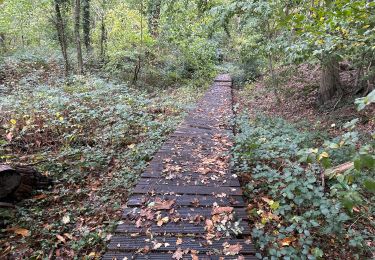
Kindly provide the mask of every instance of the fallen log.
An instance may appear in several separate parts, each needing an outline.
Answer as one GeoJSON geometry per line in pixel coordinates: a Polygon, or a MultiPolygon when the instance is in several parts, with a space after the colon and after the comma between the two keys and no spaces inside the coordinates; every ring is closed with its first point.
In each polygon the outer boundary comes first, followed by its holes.
{"type": "Polygon", "coordinates": [[[13,200],[21,200],[27,198],[31,196],[33,190],[45,189],[52,184],[52,180],[49,178],[41,174],[33,168],[29,166],[20,166],[0,165],[0,199],[13,200]]]}

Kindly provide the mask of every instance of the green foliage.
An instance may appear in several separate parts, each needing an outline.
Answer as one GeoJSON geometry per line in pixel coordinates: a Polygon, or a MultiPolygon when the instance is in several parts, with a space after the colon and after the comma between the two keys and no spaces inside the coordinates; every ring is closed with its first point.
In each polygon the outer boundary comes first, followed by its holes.
{"type": "Polygon", "coordinates": [[[368,223],[357,220],[362,218],[365,220],[370,217],[374,210],[374,197],[366,192],[365,188],[369,190],[373,188],[373,173],[374,147],[364,146],[357,151],[357,139],[355,134],[349,133],[330,142],[325,142],[323,146],[313,149],[307,147],[313,146],[314,138],[311,134],[301,132],[283,120],[260,117],[254,120],[249,120],[245,115],[237,119],[239,131],[234,149],[234,161],[237,171],[251,179],[246,186],[246,192],[250,199],[255,225],[252,234],[257,244],[266,256],[273,258],[310,259],[324,258],[324,251],[331,250],[331,246],[325,241],[332,241],[344,250],[343,254],[350,254],[357,257],[364,256],[374,248],[367,247],[366,242],[370,239],[368,223]],[[347,171],[329,179],[327,185],[330,191],[322,186],[322,167],[329,167],[334,163],[345,162],[349,160],[359,160],[356,172],[347,171]],[[353,212],[354,207],[361,213],[353,212]]]}
{"type": "Polygon", "coordinates": [[[159,147],[180,121],[184,112],[197,97],[191,88],[181,88],[177,91],[159,91],[151,95],[131,88],[123,84],[116,84],[90,75],[82,77],[71,77],[66,81],[62,81],[57,85],[22,85],[7,95],[0,96],[0,162],[35,164],[40,172],[53,178],[55,182],[53,189],[46,191],[44,196],[23,201],[12,214],[8,212],[0,212],[10,226],[20,226],[29,230],[32,235],[16,242],[14,237],[8,239],[16,249],[20,246],[34,248],[29,252],[24,252],[24,258],[46,258],[52,249],[60,248],[61,252],[72,251],[73,255],[64,255],[64,258],[81,258],[93,252],[99,255],[104,249],[112,229],[117,222],[116,215],[121,215],[121,207],[125,202],[128,191],[159,147]],[[70,220],[68,224],[65,220],[67,215],[70,220]],[[66,240],[62,246],[61,237],[66,240]]]}

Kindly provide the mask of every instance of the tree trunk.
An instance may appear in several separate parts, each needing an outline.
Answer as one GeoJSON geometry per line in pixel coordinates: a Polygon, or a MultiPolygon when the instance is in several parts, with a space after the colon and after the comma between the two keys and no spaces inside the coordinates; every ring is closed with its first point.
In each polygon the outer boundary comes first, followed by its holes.
{"type": "Polygon", "coordinates": [[[77,70],[78,74],[83,74],[83,64],[82,51],[80,33],[80,13],[81,9],[80,2],[82,0],[75,0],[74,15],[74,32],[76,44],[77,54],[77,70]]]}
{"type": "Polygon", "coordinates": [[[331,100],[338,90],[341,90],[339,72],[339,63],[336,57],[328,57],[327,59],[322,62],[322,70],[320,83],[319,94],[319,103],[324,104],[331,100]]]}
{"type": "Polygon", "coordinates": [[[58,38],[62,53],[64,61],[64,64],[65,76],[68,76],[70,69],[69,59],[67,51],[67,39],[65,31],[65,25],[62,17],[60,5],[58,0],[54,0],[56,20],[55,24],[58,35],[58,38]]]}
{"type": "Polygon", "coordinates": [[[148,3],[148,23],[150,34],[155,38],[157,38],[159,34],[159,25],[160,15],[162,0],[149,0],[148,3]]]}
{"type": "Polygon", "coordinates": [[[1,52],[5,53],[6,51],[6,46],[5,37],[5,33],[0,33],[0,47],[1,49],[0,54],[1,52]]]}
{"type": "Polygon", "coordinates": [[[91,24],[90,11],[90,0],[83,0],[83,24],[84,42],[87,54],[90,54],[91,52],[91,46],[90,29],[91,24]]]}
{"type": "Polygon", "coordinates": [[[27,198],[31,195],[33,190],[38,189],[44,189],[52,184],[52,180],[42,175],[32,168],[27,166],[20,166],[12,167],[8,165],[0,165],[0,199],[11,200],[19,200],[27,198]]]}
{"type": "Polygon", "coordinates": [[[105,53],[107,40],[107,36],[105,24],[105,19],[104,14],[102,14],[101,21],[101,30],[100,47],[100,56],[102,61],[106,60],[105,59],[105,53]]]}

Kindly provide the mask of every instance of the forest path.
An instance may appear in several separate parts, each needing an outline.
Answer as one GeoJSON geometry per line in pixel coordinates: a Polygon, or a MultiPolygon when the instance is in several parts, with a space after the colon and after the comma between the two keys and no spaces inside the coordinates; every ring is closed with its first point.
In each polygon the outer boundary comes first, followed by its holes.
{"type": "Polygon", "coordinates": [[[215,80],[214,84],[184,121],[164,144],[152,160],[134,189],[123,215],[123,223],[118,226],[108,246],[108,250],[102,259],[255,259],[255,250],[249,239],[250,231],[245,203],[237,176],[231,173],[230,166],[230,154],[232,130],[229,122],[233,117],[232,104],[232,82],[229,75],[220,75],[215,80]]]}

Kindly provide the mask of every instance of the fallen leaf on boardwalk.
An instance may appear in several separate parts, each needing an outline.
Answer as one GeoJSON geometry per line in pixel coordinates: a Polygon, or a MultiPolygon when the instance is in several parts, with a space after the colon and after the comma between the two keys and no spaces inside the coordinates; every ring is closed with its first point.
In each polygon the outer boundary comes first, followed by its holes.
{"type": "Polygon", "coordinates": [[[288,246],[297,239],[294,237],[288,237],[281,240],[281,245],[284,246],[288,246]]]}
{"type": "Polygon", "coordinates": [[[200,202],[198,198],[194,198],[191,202],[192,205],[196,207],[198,207],[200,204],[200,202]]]}
{"type": "Polygon", "coordinates": [[[213,215],[217,214],[226,213],[231,213],[233,211],[233,207],[217,207],[213,209],[212,213],[213,215]]]}
{"type": "Polygon", "coordinates": [[[205,225],[206,223],[205,227],[206,231],[207,231],[209,232],[213,230],[214,226],[213,222],[211,221],[213,220],[207,219],[206,220],[205,225]]]}
{"type": "Polygon", "coordinates": [[[159,198],[156,198],[155,201],[155,203],[152,208],[156,210],[166,210],[171,209],[171,208],[175,202],[175,200],[164,200],[164,201],[159,198]]]}
{"type": "Polygon", "coordinates": [[[158,220],[157,223],[158,226],[162,226],[164,224],[168,223],[169,219],[169,217],[165,217],[163,218],[158,220]]]}
{"type": "Polygon", "coordinates": [[[195,254],[197,254],[197,251],[195,250],[191,250],[191,254],[192,260],[199,260],[199,257],[195,254]]]}
{"type": "Polygon", "coordinates": [[[66,241],[64,237],[58,234],[56,236],[58,240],[64,243],[66,243],[66,241]]]}
{"type": "Polygon", "coordinates": [[[198,168],[197,171],[197,172],[202,174],[206,174],[210,172],[210,169],[209,168],[205,168],[201,167],[202,168],[198,168]]]}
{"type": "Polygon", "coordinates": [[[176,242],[176,246],[177,245],[183,244],[181,243],[183,242],[181,238],[178,238],[176,242]]]}
{"type": "Polygon", "coordinates": [[[175,259],[179,260],[183,258],[183,250],[182,252],[181,248],[178,248],[174,253],[172,257],[174,259],[175,259]]]}
{"type": "Polygon", "coordinates": [[[155,248],[155,250],[159,248],[164,244],[160,243],[155,243],[153,247],[154,250],[155,248]]]}
{"type": "Polygon", "coordinates": [[[142,226],[142,220],[140,217],[136,222],[136,227],[139,228],[142,226]]]}
{"type": "Polygon", "coordinates": [[[230,245],[228,242],[224,242],[226,243],[223,243],[224,248],[223,251],[225,255],[235,255],[239,254],[239,252],[241,251],[242,247],[243,246],[238,243],[234,245],[230,245]]]}

